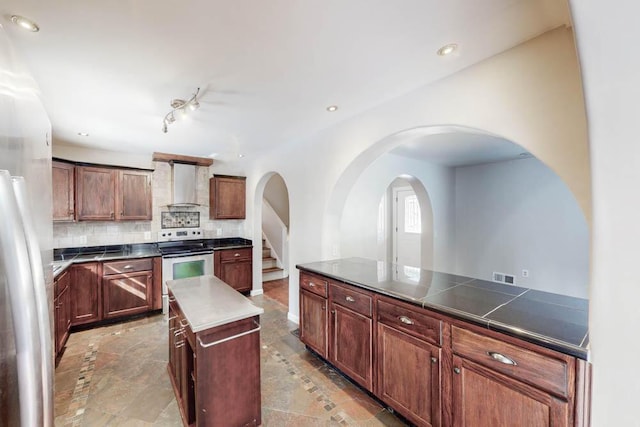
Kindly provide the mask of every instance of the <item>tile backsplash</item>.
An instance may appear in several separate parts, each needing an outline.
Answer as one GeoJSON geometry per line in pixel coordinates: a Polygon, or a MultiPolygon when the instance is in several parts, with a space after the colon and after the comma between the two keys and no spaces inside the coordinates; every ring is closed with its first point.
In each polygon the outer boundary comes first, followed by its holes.
{"type": "Polygon", "coordinates": [[[205,238],[230,237],[244,237],[245,220],[209,220],[209,178],[212,173],[208,167],[197,167],[197,200],[201,206],[186,208],[170,208],[166,205],[171,204],[171,166],[165,162],[154,162],[154,169],[152,181],[153,201],[152,205],[153,213],[153,221],[99,222],[56,222],[53,226],[53,243],[55,248],[59,248],[153,242],[157,241],[157,233],[161,230],[162,218],[162,212],[186,211],[191,214],[179,214],[175,216],[195,217],[199,212],[200,226],[205,230],[205,238]]]}

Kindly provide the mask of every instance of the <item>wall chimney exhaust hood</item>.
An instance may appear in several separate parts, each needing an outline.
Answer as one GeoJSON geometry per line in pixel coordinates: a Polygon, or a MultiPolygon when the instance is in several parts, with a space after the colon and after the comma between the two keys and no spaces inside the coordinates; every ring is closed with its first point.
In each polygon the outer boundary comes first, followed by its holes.
{"type": "Polygon", "coordinates": [[[172,203],[168,206],[197,206],[197,181],[196,166],[191,164],[173,163],[172,161],[172,203]]]}
{"type": "Polygon", "coordinates": [[[197,202],[197,171],[196,166],[203,166],[207,167],[213,164],[213,159],[209,158],[195,157],[191,156],[154,152],[153,155],[153,161],[168,162],[172,167],[171,175],[172,203],[166,206],[173,207],[189,207],[200,206],[197,202]]]}

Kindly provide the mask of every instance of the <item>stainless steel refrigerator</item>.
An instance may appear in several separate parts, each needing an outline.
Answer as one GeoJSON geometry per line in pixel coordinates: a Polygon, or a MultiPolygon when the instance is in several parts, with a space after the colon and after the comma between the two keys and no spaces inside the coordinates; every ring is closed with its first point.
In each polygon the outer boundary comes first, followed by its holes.
{"type": "Polygon", "coordinates": [[[19,53],[14,50],[4,28],[0,27],[0,426],[53,426],[53,301],[52,246],[51,125],[38,93],[38,87],[19,59],[19,53]]]}

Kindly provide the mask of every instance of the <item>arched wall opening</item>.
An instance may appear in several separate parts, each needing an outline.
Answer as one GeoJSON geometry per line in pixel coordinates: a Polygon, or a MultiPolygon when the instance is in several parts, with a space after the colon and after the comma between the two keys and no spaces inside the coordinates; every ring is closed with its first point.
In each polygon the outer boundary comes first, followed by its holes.
{"type": "MultiPolygon", "coordinates": [[[[588,294],[589,270],[589,228],[584,213],[567,185],[545,164],[532,156],[522,147],[488,132],[456,126],[435,126],[410,129],[385,138],[355,159],[338,180],[330,199],[323,236],[330,238],[335,231],[332,258],[358,256],[381,260],[375,222],[377,216],[370,213],[377,209],[380,196],[388,184],[399,175],[412,177],[413,186],[421,196],[421,206],[430,206],[432,227],[425,227],[434,234],[422,236],[421,248],[427,248],[420,267],[492,281],[492,272],[500,272],[516,276],[516,284],[546,291],[585,298],[588,294]],[[449,135],[463,146],[466,139],[485,139],[506,144],[508,149],[493,159],[476,153],[479,160],[464,160],[462,164],[451,166],[397,154],[398,148],[410,143],[428,144],[431,139],[447,139],[449,135]],[[338,226],[334,228],[330,221],[337,221],[338,226]]],[[[453,155],[464,157],[461,152],[453,151],[453,155]]]]}

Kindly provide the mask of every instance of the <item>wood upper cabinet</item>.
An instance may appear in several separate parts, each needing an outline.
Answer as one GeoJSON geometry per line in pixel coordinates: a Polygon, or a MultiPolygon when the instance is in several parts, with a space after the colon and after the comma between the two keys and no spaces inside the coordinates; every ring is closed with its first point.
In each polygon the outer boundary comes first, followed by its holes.
{"type": "Polygon", "coordinates": [[[573,424],[573,416],[569,402],[573,402],[575,386],[574,358],[546,350],[542,353],[472,331],[454,326],[452,328],[453,362],[452,405],[454,426],[486,426],[509,425],[546,426],[567,426],[573,424]]]}
{"type": "Polygon", "coordinates": [[[228,249],[215,251],[214,256],[214,275],[235,289],[240,292],[246,292],[252,290],[252,277],[253,273],[252,268],[252,248],[243,248],[239,249],[228,249]]]}
{"type": "Polygon", "coordinates": [[[108,168],[88,166],[76,166],[77,219],[94,221],[125,220],[152,220],[152,204],[151,173],[148,171],[108,168]]]}
{"type": "Polygon", "coordinates": [[[300,340],[324,358],[328,358],[328,320],[327,299],[314,293],[302,290],[300,294],[300,340]]]}
{"type": "Polygon", "coordinates": [[[100,288],[101,264],[97,262],[90,262],[88,263],[76,264],[71,267],[71,280],[70,287],[71,309],[71,325],[78,325],[97,321],[102,318],[101,295],[100,288]]]}
{"type": "Polygon", "coordinates": [[[52,179],[53,217],[53,221],[73,221],[75,217],[75,165],[70,163],[52,161],[52,179]]]}
{"type": "Polygon", "coordinates": [[[331,313],[330,335],[331,339],[329,360],[340,370],[369,390],[373,390],[373,329],[371,316],[372,312],[372,296],[354,290],[350,287],[340,286],[330,283],[329,294],[331,313]]]}
{"type": "Polygon", "coordinates": [[[83,166],[77,166],[76,172],[77,182],[77,219],[83,221],[115,220],[116,206],[116,192],[117,170],[106,168],[83,166]]]}
{"type": "Polygon", "coordinates": [[[118,173],[118,184],[117,199],[116,220],[152,220],[152,200],[151,173],[147,171],[125,170],[120,170],[118,173]]]}
{"type": "Polygon", "coordinates": [[[245,219],[246,215],[246,178],[233,176],[215,175],[210,180],[210,219],[245,219]]]}

